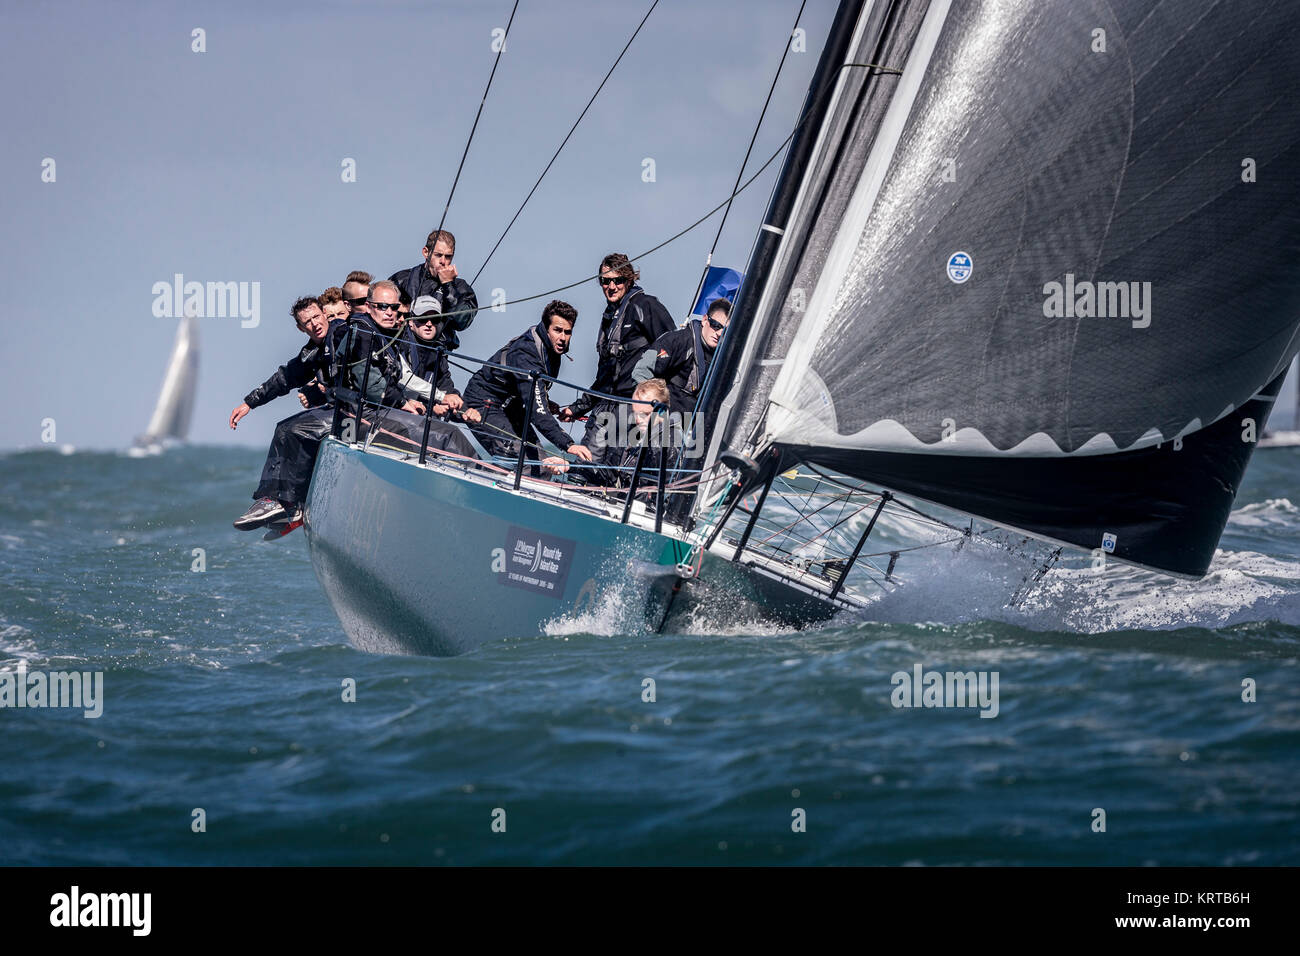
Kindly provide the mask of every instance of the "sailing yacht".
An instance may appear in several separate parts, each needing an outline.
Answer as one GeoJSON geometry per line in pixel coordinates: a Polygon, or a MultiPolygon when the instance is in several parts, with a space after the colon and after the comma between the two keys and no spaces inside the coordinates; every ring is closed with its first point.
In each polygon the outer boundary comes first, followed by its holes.
{"type": "Polygon", "coordinates": [[[1300,156],[1300,7],[1283,0],[1079,3],[1075,0],[955,3],[950,0],[846,0],[839,6],[700,402],[708,449],[693,478],[647,463],[654,504],[629,491],[620,503],[507,467],[469,465],[420,448],[357,442],[341,427],[322,445],[305,511],[312,564],[350,639],[364,649],[451,655],[491,640],[537,633],[558,618],[613,604],[638,626],[690,630],[704,615],[798,627],[871,606],[907,549],[873,553],[867,544],[890,521],[928,522],[941,533],[932,546],[958,549],[980,538],[975,521],[1032,542],[1194,579],[1208,570],[1243,474],[1300,341],[1300,181],[1291,173],[1300,156]],[[665,507],[672,492],[690,497],[689,508],[665,507]]]}
{"type": "Polygon", "coordinates": [[[1292,363],[1277,397],[1276,406],[1268,427],[1261,436],[1258,443],[1259,449],[1295,447],[1300,446],[1300,357],[1292,363]]]}
{"type": "Polygon", "coordinates": [[[136,438],[128,453],[133,458],[160,454],[168,445],[184,442],[188,435],[196,395],[199,358],[197,319],[193,316],[186,316],[180,320],[172,350],[169,356],[157,402],[145,432],[136,438]]]}

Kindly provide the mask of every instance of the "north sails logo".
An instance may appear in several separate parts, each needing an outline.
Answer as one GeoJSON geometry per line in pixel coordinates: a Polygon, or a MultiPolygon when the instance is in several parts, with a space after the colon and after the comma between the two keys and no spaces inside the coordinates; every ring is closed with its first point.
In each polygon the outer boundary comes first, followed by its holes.
{"type": "Polygon", "coordinates": [[[969,254],[963,251],[952,253],[947,262],[947,275],[952,282],[959,284],[966,282],[970,277],[973,271],[973,263],[969,254]]]}

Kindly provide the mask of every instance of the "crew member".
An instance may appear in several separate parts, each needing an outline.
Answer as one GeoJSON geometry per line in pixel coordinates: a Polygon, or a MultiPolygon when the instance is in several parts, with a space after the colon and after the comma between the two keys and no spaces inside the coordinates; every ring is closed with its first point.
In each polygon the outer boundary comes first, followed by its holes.
{"type": "Polygon", "coordinates": [[[587,447],[572,440],[552,414],[549,398],[550,382],[539,378],[531,382],[528,373],[557,376],[561,355],[568,350],[578,310],[566,302],[554,300],[544,308],[539,323],[508,342],[491,359],[491,363],[517,370],[512,372],[484,365],[471,377],[464,394],[465,405],[481,413],[482,421],[469,426],[490,454],[507,458],[517,458],[521,441],[525,443],[526,455],[537,462],[538,431],[559,448],[588,463],[593,456],[587,447]],[[532,406],[531,428],[526,436],[524,425],[529,402],[532,406]]]}
{"type": "MultiPolygon", "coordinates": [[[[415,303],[408,324],[414,336],[415,344],[410,376],[404,382],[408,397],[433,403],[435,414],[443,416],[449,413],[459,413],[464,405],[464,401],[452,378],[446,350],[436,345],[443,323],[438,300],[432,296],[422,296],[415,303]]],[[[475,409],[464,408],[463,419],[474,423],[480,420],[479,414],[475,409]]]]}
{"type": "Polygon", "coordinates": [[[369,284],[374,280],[370,273],[360,270],[355,270],[349,273],[342,287],[344,301],[348,303],[350,311],[357,311],[366,305],[369,290],[369,284]]]}
{"type": "Polygon", "coordinates": [[[351,310],[351,306],[344,300],[342,288],[331,286],[322,292],[319,298],[320,306],[328,321],[345,320],[351,310]]]}
{"type": "Polygon", "coordinates": [[[704,318],[692,320],[685,327],[668,332],[661,336],[645,351],[633,370],[632,377],[638,383],[654,378],[664,379],[669,387],[671,409],[683,419],[694,411],[700,390],[720,339],[728,323],[731,304],[726,298],[719,298],[710,303],[704,318]]]}
{"type": "Polygon", "coordinates": [[[301,388],[314,378],[319,365],[329,325],[317,297],[306,296],[298,299],[291,308],[291,313],[298,328],[308,335],[308,341],[297,355],[276,369],[267,380],[248,394],[242,403],[233,410],[230,417],[230,425],[233,430],[251,410],[289,393],[293,388],[301,388]]]}
{"type": "Polygon", "coordinates": [[[445,323],[438,339],[450,350],[458,348],[460,343],[456,332],[466,330],[473,321],[478,308],[476,296],[468,282],[458,276],[457,269],[453,262],[456,241],[453,234],[445,230],[435,230],[429,234],[421,251],[424,262],[420,265],[396,272],[390,277],[414,302],[426,294],[438,298],[445,323]]]}
{"type": "MultiPolygon", "coordinates": [[[[350,315],[350,322],[335,322],[329,329],[310,367],[304,366],[284,376],[285,392],[296,384],[305,384],[312,376],[328,387],[339,384],[353,395],[360,393],[364,382],[367,401],[424,411],[418,403],[405,401],[400,384],[401,364],[391,347],[391,329],[397,325],[398,291],[393,283],[376,283],[365,306],[350,315]],[[369,377],[364,375],[367,354],[370,358],[369,377]]],[[[299,521],[320,443],[329,433],[335,412],[332,406],[310,408],[278,423],[265,462],[253,505],[233,523],[238,530],[251,530],[277,520],[299,521]]],[[[230,425],[233,430],[251,407],[247,400],[231,414],[230,425]]],[[[299,312],[319,303],[311,297],[295,302],[294,319],[300,322],[299,312]]]]}
{"type": "MultiPolygon", "coordinates": [[[[637,284],[639,273],[623,253],[610,253],[601,261],[598,278],[606,303],[596,344],[598,363],[596,376],[591,389],[616,396],[630,397],[636,384],[632,377],[633,368],[647,347],[675,326],[670,314],[658,299],[648,294],[637,284]]],[[[566,422],[587,414],[588,420],[582,444],[598,449],[605,443],[604,429],[616,414],[616,405],[584,393],[574,404],[561,410],[560,419],[566,422]]]]}

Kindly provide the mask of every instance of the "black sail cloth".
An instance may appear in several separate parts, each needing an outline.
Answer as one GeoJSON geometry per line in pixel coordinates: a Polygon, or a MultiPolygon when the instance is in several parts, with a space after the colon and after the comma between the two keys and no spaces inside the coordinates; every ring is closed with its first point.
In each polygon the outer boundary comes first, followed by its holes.
{"type": "Polygon", "coordinates": [[[766,414],[754,432],[792,455],[1080,548],[1102,548],[1108,535],[1123,560],[1186,575],[1207,568],[1253,443],[1243,437],[1264,424],[1264,393],[1294,354],[1300,313],[1300,180],[1289,173],[1300,160],[1300,116],[1292,97],[1300,83],[1300,14],[1292,4],[1260,0],[1231,5],[1192,0],[1173,8],[1150,0],[1103,3],[1044,0],[1033,4],[929,4],[887,115],[841,154],[834,182],[838,214],[818,217],[781,316],[799,325],[770,396],[756,395],[766,414]],[[952,268],[960,252],[974,264],[968,275],[952,268]]]}

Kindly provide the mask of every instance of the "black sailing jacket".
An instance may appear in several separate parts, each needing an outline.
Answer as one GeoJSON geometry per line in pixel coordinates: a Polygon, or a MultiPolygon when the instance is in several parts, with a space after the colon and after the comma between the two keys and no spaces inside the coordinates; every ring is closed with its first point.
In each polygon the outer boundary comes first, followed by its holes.
{"type": "MultiPolygon", "coordinates": [[[[592,389],[617,396],[630,396],[635,386],[632,376],[633,369],[645,350],[660,336],[675,327],[669,311],[656,299],[634,284],[616,304],[605,307],[597,340],[598,367],[592,389]]],[[[600,401],[584,392],[572,406],[576,415],[585,415],[600,401]]]]}
{"type": "Polygon", "coordinates": [[[666,380],[670,393],[670,407],[672,411],[686,414],[694,409],[698,395],[714,353],[703,341],[701,322],[695,319],[684,328],[674,330],[659,337],[638,362],[633,376],[640,381],[658,377],[666,380]]]}
{"type": "Polygon", "coordinates": [[[350,336],[346,321],[338,320],[332,323],[327,334],[324,376],[317,375],[324,384],[359,391],[365,380],[367,400],[399,408],[405,403],[405,397],[400,383],[403,375],[398,353],[407,353],[409,362],[409,346],[405,335],[399,334],[395,341],[391,340],[392,333],[379,328],[367,313],[357,311],[348,318],[353,325],[350,336]],[[367,354],[371,357],[369,377],[364,374],[367,354]]]}
{"type": "Polygon", "coordinates": [[[491,358],[491,362],[520,370],[525,374],[517,374],[483,366],[472,376],[463,395],[467,406],[480,409],[492,406],[500,408],[522,428],[524,410],[529,401],[533,402],[532,424],[544,437],[564,451],[574,442],[550,412],[549,401],[550,382],[538,379],[535,389],[531,388],[527,372],[535,372],[555,377],[559,369],[560,355],[550,348],[545,325],[540,322],[509,342],[491,358]]]}
{"type": "Polygon", "coordinates": [[[472,324],[478,308],[476,295],[467,281],[458,277],[450,283],[439,283],[436,277],[430,275],[426,263],[422,262],[416,266],[395,273],[389,278],[409,295],[413,304],[422,294],[436,297],[441,304],[442,314],[446,319],[439,336],[449,350],[454,350],[459,347],[459,339],[456,333],[466,329],[472,324]]]}

